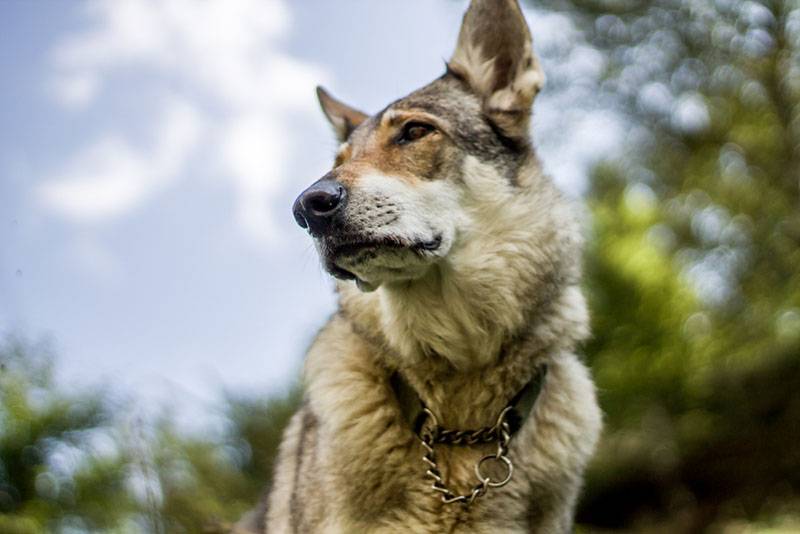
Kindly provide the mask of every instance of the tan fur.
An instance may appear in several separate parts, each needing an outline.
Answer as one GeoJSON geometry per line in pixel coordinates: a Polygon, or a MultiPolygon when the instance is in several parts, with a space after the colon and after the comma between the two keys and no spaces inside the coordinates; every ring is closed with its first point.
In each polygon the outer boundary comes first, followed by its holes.
{"type": "Polygon", "coordinates": [[[355,128],[363,122],[368,116],[360,111],[350,107],[334,98],[322,87],[318,85],[317,90],[317,94],[322,110],[332,125],[337,136],[341,140],[345,140],[355,128]]]}
{"type": "Polygon", "coordinates": [[[413,146],[413,155],[406,149],[392,145],[391,138],[397,135],[404,124],[416,120],[423,120],[437,124],[437,118],[423,112],[412,110],[388,110],[383,116],[369,136],[355,146],[351,143],[343,143],[337,152],[335,163],[338,173],[338,181],[347,184],[354,184],[360,177],[373,171],[394,176],[412,184],[427,177],[436,163],[439,143],[443,134],[441,129],[431,133],[413,146]]]}
{"type": "MultiPolygon", "coordinates": [[[[386,286],[373,293],[361,293],[350,283],[340,282],[341,310],[320,333],[307,356],[305,375],[308,404],[296,415],[285,436],[268,510],[269,532],[568,532],[583,470],[595,446],[601,423],[593,386],[585,369],[572,352],[575,343],[587,335],[587,315],[583,298],[575,282],[559,288],[559,294],[533,318],[525,316],[523,300],[535,299],[542,273],[532,268],[545,261],[553,247],[568,246],[576,254],[574,217],[554,190],[543,195],[540,187],[533,198],[494,191],[490,205],[512,217],[483,213],[490,223],[458,254],[432,271],[427,278],[403,287],[386,286]],[[510,485],[491,492],[468,509],[440,503],[424,477],[421,447],[401,415],[388,381],[391,369],[401,369],[444,425],[453,428],[473,428],[492,422],[507,401],[530,377],[535,363],[547,361],[550,368],[545,387],[530,418],[513,440],[510,453],[516,469],[510,485]],[[314,441],[299,447],[301,422],[310,410],[317,420],[314,441]],[[499,348],[510,334],[529,329],[524,342],[498,362],[499,348]],[[531,227],[551,228],[532,241],[531,227]],[[302,503],[302,511],[292,510],[292,493],[302,503]],[[541,209],[549,211],[551,221],[540,220],[541,209]],[[300,477],[297,462],[304,463],[300,477]]],[[[448,480],[463,492],[474,482],[473,465],[489,448],[442,447],[438,450],[448,480]]],[[[473,162],[471,181],[479,191],[482,178],[480,165],[473,162]]],[[[492,210],[477,199],[475,209],[492,210]]],[[[540,176],[528,176],[530,182],[545,180],[540,176]]]]}
{"type": "MultiPolygon", "coordinates": [[[[393,104],[377,118],[366,119],[344,138],[331,177],[348,188],[349,199],[343,228],[354,235],[387,235],[401,243],[425,242],[433,234],[441,236],[441,245],[431,252],[376,248],[363,256],[328,259],[359,278],[359,288],[349,280],[337,282],[340,307],[309,348],[304,371],[306,400],[286,430],[264,518],[269,533],[426,533],[569,532],[584,469],[595,448],[602,422],[589,372],[575,355],[576,345],[588,336],[588,315],[580,287],[580,234],[578,209],[555,189],[530,150],[509,148],[496,139],[472,152],[474,140],[493,133],[483,122],[481,108],[530,103],[541,81],[532,74],[530,38],[515,1],[473,0],[454,59],[469,74],[467,83],[492,89],[467,95],[456,80],[439,81],[393,104]],[[468,507],[443,504],[426,479],[422,446],[403,416],[389,378],[399,371],[446,428],[467,429],[489,425],[543,362],[549,369],[540,397],[510,445],[509,456],[515,468],[509,485],[491,490],[468,507]],[[514,40],[498,43],[480,36],[475,14],[508,8],[503,14],[514,40]],[[411,145],[393,142],[400,128],[416,116],[435,123],[436,129],[411,145]],[[474,135],[465,142],[455,124],[462,116],[474,116],[474,135]],[[437,115],[437,98],[456,99],[457,117],[446,110],[437,115]],[[478,56],[494,45],[501,55],[515,49],[515,56],[504,58],[478,56]],[[507,66],[504,81],[488,83],[500,64],[507,66]]],[[[474,463],[495,446],[437,446],[437,457],[447,484],[464,494],[475,482],[474,463]]],[[[497,126],[518,134],[529,120],[526,112],[497,126]]]]}
{"type": "Polygon", "coordinates": [[[532,47],[531,36],[516,0],[474,0],[464,17],[456,50],[449,63],[450,68],[464,77],[484,100],[484,110],[509,132],[515,135],[525,135],[529,125],[527,120],[519,121],[516,115],[527,112],[544,83],[544,75],[532,47]]]}

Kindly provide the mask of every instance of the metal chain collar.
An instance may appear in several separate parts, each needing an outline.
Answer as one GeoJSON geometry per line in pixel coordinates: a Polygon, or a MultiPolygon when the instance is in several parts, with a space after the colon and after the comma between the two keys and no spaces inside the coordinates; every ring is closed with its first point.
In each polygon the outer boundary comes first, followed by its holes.
{"type": "Polygon", "coordinates": [[[425,451],[423,460],[427,466],[426,476],[432,480],[431,488],[435,491],[441,493],[441,499],[445,504],[460,503],[466,506],[471,504],[479,497],[485,494],[489,488],[505,486],[510,480],[513,473],[513,465],[507,454],[511,436],[510,426],[505,416],[512,410],[512,406],[508,406],[500,414],[494,425],[476,430],[458,431],[441,428],[435,416],[427,407],[422,410],[430,424],[425,425],[420,433],[420,439],[425,451]],[[437,463],[434,445],[438,443],[453,445],[474,445],[480,443],[489,443],[497,440],[497,453],[484,456],[475,464],[475,473],[478,481],[467,494],[456,494],[445,484],[437,463]],[[488,461],[493,461],[499,464],[505,469],[506,477],[496,482],[483,474],[481,468],[488,461]]]}

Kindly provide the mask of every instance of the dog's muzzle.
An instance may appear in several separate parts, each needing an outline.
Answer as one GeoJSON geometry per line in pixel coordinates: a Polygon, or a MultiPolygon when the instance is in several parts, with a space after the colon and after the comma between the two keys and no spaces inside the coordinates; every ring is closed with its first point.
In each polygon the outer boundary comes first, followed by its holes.
{"type": "Polygon", "coordinates": [[[293,204],[293,215],[299,226],[307,229],[312,236],[321,237],[330,233],[335,218],[343,209],[347,201],[347,192],[342,184],[327,175],[313,184],[300,194],[293,204]]]}

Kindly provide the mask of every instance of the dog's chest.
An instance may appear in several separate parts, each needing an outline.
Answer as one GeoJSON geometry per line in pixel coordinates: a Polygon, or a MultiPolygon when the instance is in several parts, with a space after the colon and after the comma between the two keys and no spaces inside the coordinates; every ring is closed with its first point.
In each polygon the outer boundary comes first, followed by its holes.
{"type": "MultiPolygon", "coordinates": [[[[423,460],[426,450],[416,436],[411,442],[400,446],[389,436],[375,440],[359,461],[335,469],[339,474],[335,483],[340,498],[342,515],[340,519],[342,525],[351,525],[348,531],[371,532],[417,532],[421,533],[458,532],[527,532],[527,523],[524,518],[530,516],[524,497],[529,492],[521,466],[506,486],[497,488],[490,488],[469,505],[457,503],[446,504],[441,501],[441,493],[432,488],[433,482],[428,472],[432,467],[423,460]]],[[[496,453],[496,444],[489,443],[467,446],[439,444],[434,445],[437,469],[441,476],[443,486],[456,495],[469,495],[480,482],[474,468],[482,458],[496,453]]],[[[483,474],[500,481],[505,475],[502,468],[489,462],[482,465],[483,474]]]]}

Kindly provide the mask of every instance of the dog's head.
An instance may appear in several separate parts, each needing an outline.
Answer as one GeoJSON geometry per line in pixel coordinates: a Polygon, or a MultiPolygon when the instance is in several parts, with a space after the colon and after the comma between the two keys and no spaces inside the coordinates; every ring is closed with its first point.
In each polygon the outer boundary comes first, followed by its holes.
{"type": "Polygon", "coordinates": [[[455,51],[443,76],[371,117],[340,102],[318,88],[320,104],[341,142],[333,169],[299,195],[292,208],[298,224],[310,232],[328,272],[341,279],[355,279],[362,290],[372,290],[380,285],[413,280],[424,276],[431,266],[454,254],[467,236],[487,231],[482,221],[499,215],[504,199],[527,184],[518,183],[519,170],[533,159],[528,132],[532,102],[543,84],[543,75],[533,51],[530,33],[516,0],[473,0],[464,18],[455,51]]]}

